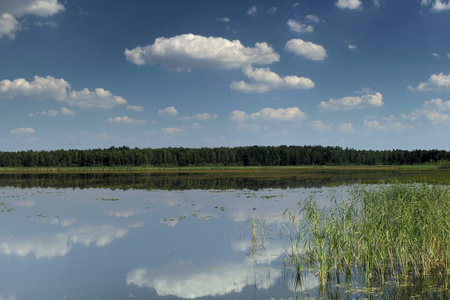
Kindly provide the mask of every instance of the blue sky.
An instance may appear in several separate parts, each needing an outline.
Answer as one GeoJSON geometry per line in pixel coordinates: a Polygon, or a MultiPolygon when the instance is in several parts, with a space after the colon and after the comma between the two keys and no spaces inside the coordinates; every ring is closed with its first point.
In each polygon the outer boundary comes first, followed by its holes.
{"type": "Polygon", "coordinates": [[[126,145],[132,147],[201,147],[263,145],[327,145],[367,149],[450,149],[450,2],[442,0],[332,0],[265,1],[227,0],[131,1],[87,0],[0,0],[0,150],[83,149],[126,145]]]}

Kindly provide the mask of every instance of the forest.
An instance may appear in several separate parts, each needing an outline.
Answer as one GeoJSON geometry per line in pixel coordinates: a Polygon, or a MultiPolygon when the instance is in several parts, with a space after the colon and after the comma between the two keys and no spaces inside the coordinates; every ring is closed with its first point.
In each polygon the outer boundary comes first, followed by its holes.
{"type": "Polygon", "coordinates": [[[156,149],[148,148],[111,147],[107,149],[34,151],[0,152],[0,167],[58,167],[141,166],[170,167],[197,166],[300,166],[323,165],[333,166],[352,165],[414,165],[443,162],[447,165],[450,160],[450,152],[445,150],[359,150],[339,147],[309,146],[283,146],[264,146],[201,148],[160,148],[156,149]]]}

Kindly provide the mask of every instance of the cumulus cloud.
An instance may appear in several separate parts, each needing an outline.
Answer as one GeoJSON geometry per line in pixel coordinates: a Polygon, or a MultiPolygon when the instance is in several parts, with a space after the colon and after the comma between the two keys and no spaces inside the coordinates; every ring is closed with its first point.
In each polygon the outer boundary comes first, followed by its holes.
{"type": "Polygon", "coordinates": [[[35,99],[40,99],[42,100],[51,98],[57,100],[64,100],[67,96],[67,92],[70,87],[69,83],[63,79],[54,78],[50,76],[44,77],[34,76],[33,81],[29,82],[23,78],[19,78],[12,81],[5,79],[0,82],[0,97],[10,98],[19,97],[27,97],[35,99]]]}
{"type": "MultiPolygon", "coordinates": [[[[17,31],[21,29],[21,24],[16,18],[26,15],[32,15],[40,17],[48,17],[65,10],[64,6],[55,0],[2,0],[0,3],[0,39],[4,36],[14,39],[17,31]]],[[[49,21],[51,22],[34,22],[38,26],[55,26],[55,22],[49,21]]]]}
{"type": "Polygon", "coordinates": [[[356,47],[358,46],[354,45],[349,44],[348,47],[348,49],[352,50],[356,50],[358,48],[356,47]]]}
{"type": "MultiPolygon", "coordinates": [[[[151,270],[140,268],[134,270],[128,273],[126,279],[127,285],[135,285],[141,287],[146,287],[154,289],[159,296],[166,296],[170,295],[186,299],[194,299],[202,297],[208,297],[221,296],[233,293],[239,293],[247,286],[254,283],[258,289],[267,289],[276,282],[281,275],[280,271],[276,270],[272,270],[269,277],[265,268],[254,268],[252,263],[246,262],[239,264],[227,264],[216,269],[201,267],[198,271],[198,266],[190,262],[181,262],[173,262],[166,266],[160,269],[151,270]]],[[[281,253],[278,252],[269,254],[276,259],[281,253]]]]}
{"type": "Polygon", "coordinates": [[[142,112],[144,111],[144,107],[142,106],[132,105],[128,105],[126,106],[127,110],[128,110],[136,112],[142,112]]]}
{"type": "Polygon", "coordinates": [[[115,211],[111,211],[105,212],[106,215],[121,218],[128,218],[135,215],[147,213],[146,212],[145,210],[140,210],[134,209],[136,210],[115,211]]]}
{"type": "Polygon", "coordinates": [[[337,0],[339,1],[335,2],[336,6],[341,9],[357,10],[362,8],[362,2],[359,0],[337,0]]]}
{"type": "Polygon", "coordinates": [[[287,23],[288,26],[291,31],[298,33],[312,32],[314,31],[314,27],[310,25],[306,25],[300,22],[294,21],[296,20],[289,19],[287,23]]]}
{"type": "Polygon", "coordinates": [[[39,111],[35,113],[30,113],[29,115],[30,117],[43,116],[52,116],[50,117],[56,116],[58,115],[58,111],[54,110],[51,110],[51,109],[47,111],[43,111],[39,112],[39,111]]]}
{"type": "Polygon", "coordinates": [[[216,114],[205,113],[201,113],[190,117],[183,117],[179,119],[183,120],[187,120],[185,121],[194,120],[202,121],[206,120],[210,120],[218,118],[218,115],[216,114]]]}
{"type": "Polygon", "coordinates": [[[109,91],[102,88],[95,88],[94,91],[91,91],[86,88],[81,91],[70,91],[67,96],[63,101],[69,104],[69,105],[76,106],[87,109],[109,109],[119,105],[124,105],[128,103],[125,99],[119,96],[114,95],[109,91]]]}
{"type": "Polygon", "coordinates": [[[318,16],[314,15],[306,15],[305,18],[307,20],[314,23],[318,23],[320,22],[320,18],[318,16]]]}
{"type": "Polygon", "coordinates": [[[327,56],[326,51],[323,46],[315,44],[311,42],[307,42],[300,39],[291,39],[285,44],[285,49],[297,55],[313,60],[324,60],[327,56]]]}
{"type": "Polygon", "coordinates": [[[172,106],[168,107],[164,108],[166,109],[160,110],[158,111],[158,115],[165,116],[176,116],[178,113],[178,111],[172,106]]]}
{"type": "Polygon", "coordinates": [[[5,0],[0,2],[0,12],[4,12],[9,13],[17,17],[20,17],[26,15],[33,15],[41,17],[48,17],[63,11],[65,10],[65,7],[56,0],[15,0],[13,1],[5,0]]]}
{"type": "Polygon", "coordinates": [[[0,37],[1,39],[4,35],[11,39],[14,39],[15,37],[16,32],[21,28],[19,21],[17,21],[15,17],[10,14],[5,13],[0,16],[0,37]]]}
{"type": "Polygon", "coordinates": [[[227,23],[231,21],[228,17],[224,17],[220,18],[217,18],[217,21],[222,22],[223,22],[227,23]]]}
{"type": "Polygon", "coordinates": [[[257,8],[256,6],[252,6],[247,12],[247,14],[251,15],[255,15],[257,12],[257,8]]]}
{"type": "Polygon", "coordinates": [[[349,97],[345,97],[338,99],[331,99],[328,101],[322,101],[318,107],[324,110],[329,110],[338,111],[356,109],[374,107],[379,107],[384,105],[382,93],[378,92],[374,94],[369,94],[361,96],[349,97]]]}
{"type": "Polygon", "coordinates": [[[32,128],[28,127],[24,127],[20,128],[17,128],[10,131],[13,134],[32,134],[36,131],[32,128]]]}
{"type": "Polygon", "coordinates": [[[56,234],[55,236],[43,235],[38,235],[30,237],[22,238],[11,236],[5,236],[1,238],[0,247],[0,253],[6,255],[13,255],[20,256],[33,255],[37,258],[46,258],[51,259],[60,256],[65,256],[71,250],[73,245],[80,244],[87,246],[94,244],[99,247],[105,246],[116,239],[121,238],[128,233],[128,229],[122,229],[106,225],[92,227],[86,226],[78,228],[71,228],[65,232],[56,234]]]}
{"type": "Polygon", "coordinates": [[[315,84],[311,79],[303,77],[293,76],[289,76],[281,77],[277,74],[273,72],[268,68],[255,68],[248,66],[243,69],[243,73],[249,78],[251,82],[247,83],[243,81],[236,82],[236,81],[231,84],[230,87],[233,91],[241,91],[247,93],[263,93],[275,89],[309,89],[314,88],[315,84]]]}
{"type": "Polygon", "coordinates": [[[265,108],[257,112],[250,114],[248,114],[243,111],[235,110],[230,115],[230,121],[236,122],[253,121],[265,120],[282,121],[297,121],[305,119],[306,117],[305,113],[296,107],[292,107],[284,109],[282,108],[277,109],[269,108],[265,108]]]}
{"type": "Polygon", "coordinates": [[[350,122],[346,123],[340,123],[338,126],[340,132],[345,133],[352,133],[354,132],[354,128],[352,123],[350,122]]]}
{"type": "Polygon", "coordinates": [[[417,86],[415,87],[409,85],[407,88],[412,91],[445,91],[450,90],[450,74],[446,75],[441,72],[442,73],[431,75],[427,82],[419,82],[417,86]]]}
{"type": "Polygon", "coordinates": [[[385,121],[387,122],[381,123],[380,122],[375,120],[373,121],[364,120],[364,125],[367,129],[375,131],[391,131],[393,130],[398,131],[402,130],[406,128],[406,126],[399,122],[385,121]]]}
{"type": "Polygon", "coordinates": [[[87,109],[109,109],[116,106],[127,104],[127,101],[122,97],[113,95],[111,92],[102,88],[97,88],[92,91],[86,88],[80,91],[71,90],[71,87],[69,83],[63,79],[58,79],[50,76],[44,77],[34,76],[33,81],[29,82],[22,78],[11,81],[7,79],[0,81],[0,97],[6,98],[25,97],[32,99],[40,99],[38,100],[52,99],[64,102],[72,106],[76,106],[87,109]]]}
{"type": "Polygon", "coordinates": [[[434,124],[441,124],[446,123],[450,121],[450,101],[444,101],[441,99],[434,99],[427,101],[425,101],[422,107],[414,109],[413,113],[407,114],[402,114],[401,117],[408,120],[413,121],[418,121],[423,120],[428,121],[434,124]]]}
{"type": "Polygon", "coordinates": [[[58,23],[57,23],[54,21],[47,21],[45,22],[34,22],[34,26],[35,25],[39,27],[51,27],[55,28],[58,27],[58,23]]]}
{"type": "Polygon", "coordinates": [[[70,116],[74,116],[76,114],[75,111],[71,110],[66,107],[62,107],[60,110],[61,114],[70,116]]]}
{"type": "Polygon", "coordinates": [[[163,128],[159,131],[162,133],[167,135],[178,134],[182,132],[183,130],[181,128],[175,127],[165,127],[167,128],[163,128]]]}
{"type": "Polygon", "coordinates": [[[310,122],[309,125],[313,130],[320,132],[328,132],[332,130],[333,126],[334,125],[330,124],[328,125],[319,120],[317,120],[310,122]]]}
{"type": "Polygon", "coordinates": [[[433,4],[433,1],[426,0],[422,0],[421,3],[423,5],[427,5],[432,4],[432,6],[431,10],[435,12],[438,12],[446,10],[450,10],[450,1],[444,2],[441,0],[435,0],[433,4]]]}
{"type": "Polygon", "coordinates": [[[154,64],[161,64],[169,69],[179,71],[189,71],[193,68],[223,69],[227,70],[231,69],[240,68],[249,64],[268,64],[279,61],[279,54],[275,52],[273,48],[264,42],[260,43],[256,43],[254,47],[244,47],[239,40],[232,41],[219,37],[207,37],[199,35],[189,34],[184,34],[169,38],[160,37],[155,40],[154,44],[143,47],[137,47],[131,50],[126,49],[125,54],[127,61],[137,65],[154,64]]]}
{"type": "Polygon", "coordinates": [[[133,125],[142,124],[146,124],[147,122],[146,120],[142,120],[130,118],[131,117],[125,116],[121,117],[117,116],[118,117],[110,118],[106,119],[105,122],[108,123],[113,123],[126,124],[133,125]]]}

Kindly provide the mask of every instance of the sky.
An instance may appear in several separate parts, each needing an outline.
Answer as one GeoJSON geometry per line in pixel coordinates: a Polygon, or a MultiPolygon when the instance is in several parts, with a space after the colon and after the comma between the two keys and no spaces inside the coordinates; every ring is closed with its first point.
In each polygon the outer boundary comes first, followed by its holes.
{"type": "Polygon", "coordinates": [[[0,151],[107,148],[111,146],[148,147],[205,147],[267,145],[318,145],[380,150],[389,149],[450,149],[450,0],[285,0],[168,0],[164,1],[142,0],[115,1],[105,0],[0,0],[0,151]]]}

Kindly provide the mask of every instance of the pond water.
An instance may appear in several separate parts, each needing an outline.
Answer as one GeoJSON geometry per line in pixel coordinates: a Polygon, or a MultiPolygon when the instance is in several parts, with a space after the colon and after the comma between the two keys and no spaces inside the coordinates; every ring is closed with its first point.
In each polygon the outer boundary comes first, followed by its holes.
{"type": "MultiPolygon", "coordinates": [[[[299,204],[313,196],[320,206],[325,207],[346,198],[349,186],[327,187],[300,187],[249,189],[216,189],[208,187],[171,190],[153,188],[149,189],[117,188],[94,188],[81,184],[71,187],[59,188],[27,182],[23,188],[17,184],[0,186],[0,300],[41,299],[290,299],[327,297],[315,274],[305,273],[301,286],[296,283],[286,259],[291,246],[286,226],[287,220],[283,214],[287,209],[294,211],[299,210],[299,204]]],[[[359,298],[365,294],[355,282],[350,288],[343,289],[337,284],[325,291],[331,297],[359,298]]]]}
{"type": "MultiPolygon", "coordinates": [[[[182,191],[140,190],[26,188],[2,187],[0,191],[0,202],[4,203],[0,217],[0,299],[105,299],[159,299],[215,297],[226,299],[290,298],[296,293],[288,270],[284,266],[285,251],[289,249],[289,239],[283,237],[283,213],[287,208],[296,209],[297,203],[313,194],[327,202],[332,192],[345,190],[341,188],[311,188],[244,190],[186,190],[182,191]]],[[[312,278],[307,288],[314,289],[318,284],[316,278],[312,278]]]]}

